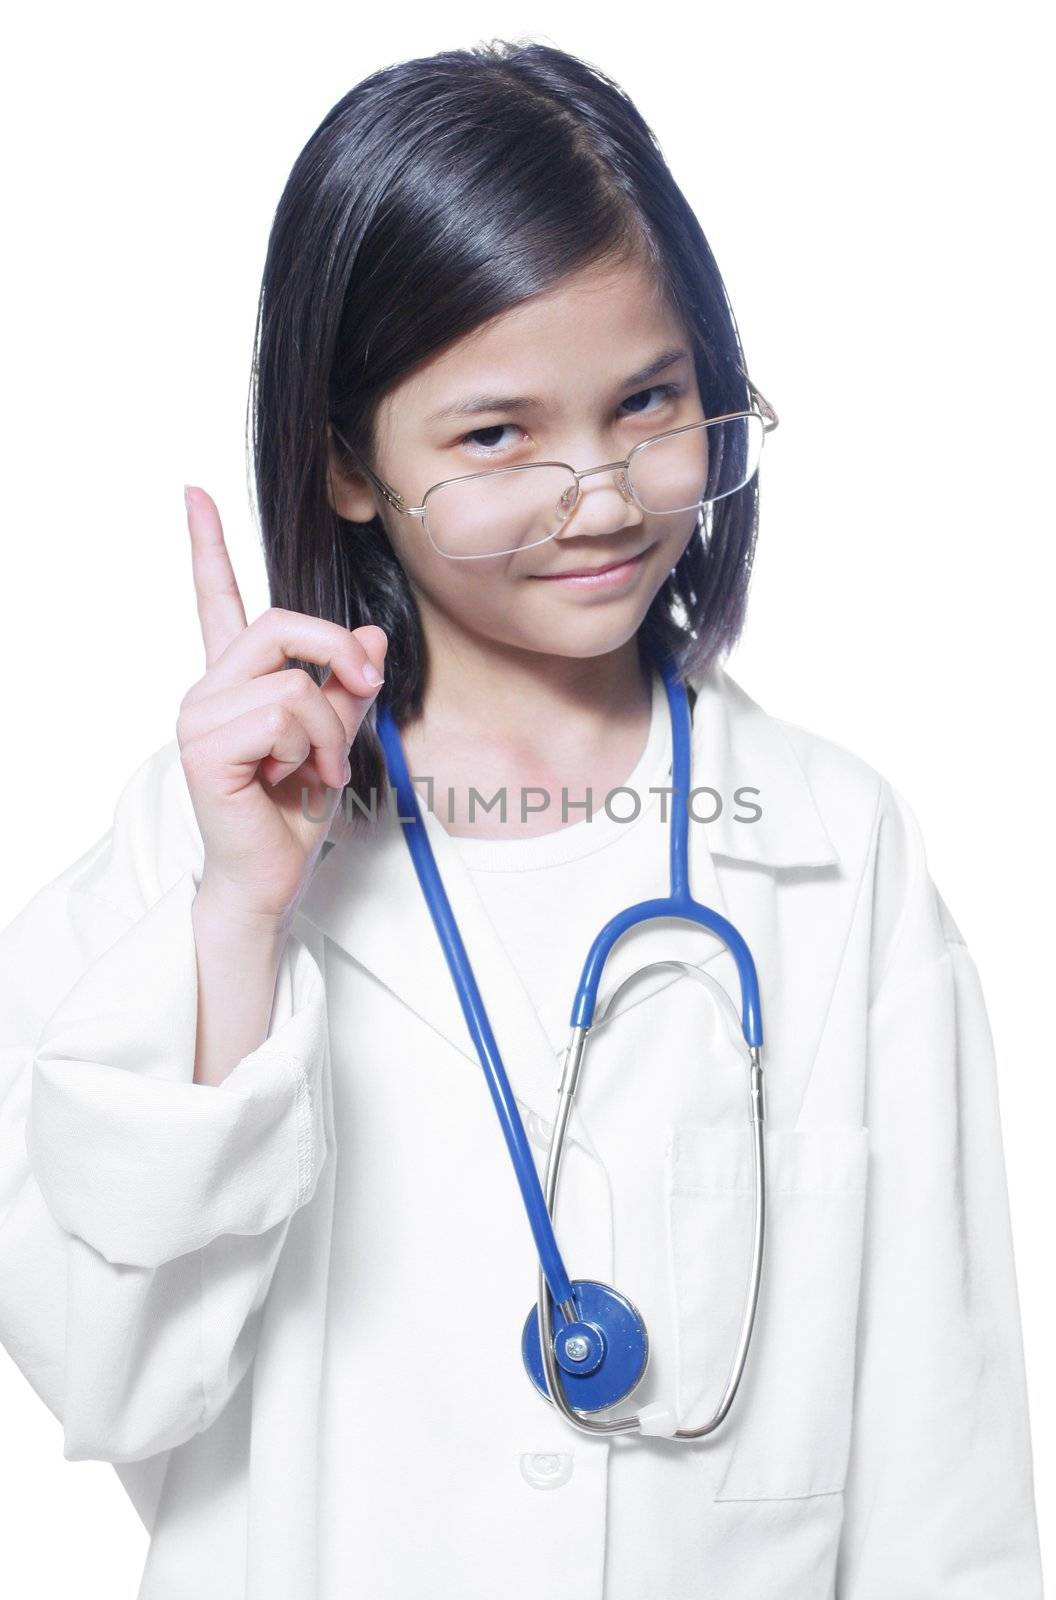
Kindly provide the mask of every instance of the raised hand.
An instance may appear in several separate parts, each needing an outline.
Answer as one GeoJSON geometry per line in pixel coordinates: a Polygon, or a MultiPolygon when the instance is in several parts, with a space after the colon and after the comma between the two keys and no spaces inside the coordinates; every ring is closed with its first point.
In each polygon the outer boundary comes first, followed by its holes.
{"type": "Polygon", "coordinates": [[[200,894],[207,893],[214,910],[236,921],[285,924],[307,882],[350,774],[348,751],[379,689],[388,640],[382,628],[370,624],[351,630],[331,621],[281,608],[270,608],[248,624],[215,502],[202,488],[187,493],[193,576],[207,669],[182,699],[176,729],[182,765],[206,850],[200,894]],[[304,669],[283,667],[290,658],[329,666],[330,674],[320,687],[304,669]]]}

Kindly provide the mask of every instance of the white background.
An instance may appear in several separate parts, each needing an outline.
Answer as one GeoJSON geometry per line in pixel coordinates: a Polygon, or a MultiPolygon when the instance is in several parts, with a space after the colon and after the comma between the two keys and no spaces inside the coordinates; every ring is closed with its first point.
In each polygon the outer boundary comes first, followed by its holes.
{"type": "MultiPolygon", "coordinates": [[[[250,619],[269,603],[246,491],[243,426],[256,297],[272,213],[295,156],[333,103],[377,66],[494,37],[532,36],[593,60],[627,89],[653,128],[711,243],[730,292],[752,374],[782,418],[764,459],[762,531],[747,633],[728,670],[768,710],[846,745],[885,774],[920,817],[933,874],[979,965],[994,1032],[1031,1401],[1038,1506],[1056,1506],[1052,1381],[1051,1208],[1053,905],[1052,757],[1053,513],[1047,471],[1053,440],[1050,208],[1052,55],[1040,5],[700,3],[679,14],[673,7],[450,5],[412,24],[403,8],[301,5],[24,8],[8,35],[1,111],[5,160],[3,475],[6,567],[2,923],[106,829],[120,784],[174,729],[179,698],[202,669],[181,484],[203,484],[219,503],[250,619]]],[[[110,1465],[64,1462],[60,1426],[0,1350],[2,1578],[24,1600],[64,1593],[133,1600],[147,1538],[110,1465]]]]}

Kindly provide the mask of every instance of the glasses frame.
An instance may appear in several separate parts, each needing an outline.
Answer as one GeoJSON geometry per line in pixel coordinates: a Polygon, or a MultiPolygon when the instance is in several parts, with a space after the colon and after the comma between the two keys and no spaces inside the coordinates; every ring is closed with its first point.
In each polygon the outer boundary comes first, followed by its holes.
{"type": "MultiPolygon", "coordinates": [[[[625,458],[578,471],[565,461],[544,460],[459,474],[431,485],[419,506],[410,505],[398,491],[379,477],[356,453],[331,420],[329,426],[369,480],[392,508],[403,515],[424,518],[430,494],[449,484],[478,478],[531,470],[536,467],[561,467],[575,479],[576,497],[566,516],[566,521],[574,512],[581,499],[581,480],[596,473],[619,470],[629,474],[631,460],[640,451],[659,440],[701,427],[751,416],[759,416],[763,422],[763,438],[779,426],[779,419],[772,406],[743,369],[738,368],[747,385],[754,404],[751,409],[731,412],[667,430],[637,443],[625,458]]],[[[529,545],[516,546],[513,550],[454,556],[436,546],[423,520],[423,529],[433,548],[446,559],[457,560],[487,559],[551,541],[561,532],[560,528],[529,545]]],[[[627,477],[626,484],[634,501],[645,511],[638,501],[627,477]]],[[[650,515],[680,514],[646,512],[650,515]]],[[[698,502],[702,505],[716,502],[698,502]]]]}

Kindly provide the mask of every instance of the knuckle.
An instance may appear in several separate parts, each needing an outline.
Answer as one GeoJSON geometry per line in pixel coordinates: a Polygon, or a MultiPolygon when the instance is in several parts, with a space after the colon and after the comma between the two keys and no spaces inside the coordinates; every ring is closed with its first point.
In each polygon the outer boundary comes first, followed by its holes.
{"type": "Polygon", "coordinates": [[[285,698],[301,701],[315,693],[316,686],[309,672],[302,667],[293,666],[282,669],[280,673],[280,688],[285,698]]]}
{"type": "Polygon", "coordinates": [[[264,722],[267,731],[272,738],[282,737],[291,732],[297,725],[296,720],[289,708],[281,703],[272,703],[265,708],[264,715],[264,722]]]}
{"type": "Polygon", "coordinates": [[[181,762],[186,778],[190,781],[198,776],[203,766],[204,751],[202,742],[197,740],[191,740],[181,746],[180,755],[181,762]]]}
{"type": "Polygon", "coordinates": [[[179,715],[184,715],[195,702],[199,696],[202,680],[198,679],[186,690],[179,703],[178,710],[179,715]]]}

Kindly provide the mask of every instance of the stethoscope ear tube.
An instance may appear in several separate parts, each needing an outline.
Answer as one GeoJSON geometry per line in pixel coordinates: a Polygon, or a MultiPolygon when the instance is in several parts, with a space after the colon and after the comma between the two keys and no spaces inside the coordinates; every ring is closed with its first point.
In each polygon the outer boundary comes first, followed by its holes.
{"type": "Polygon", "coordinates": [[[390,781],[397,795],[398,812],[410,854],[456,988],[468,1028],[479,1057],[515,1171],[538,1256],[551,1291],[560,1304],[571,1301],[571,1285],[559,1251],[529,1142],[460,932],[440,877],[409,774],[399,734],[387,706],[377,711],[376,728],[385,755],[390,781]]]}
{"type": "Polygon", "coordinates": [[[378,707],[376,725],[411,856],[488,1083],[515,1171],[539,1260],[537,1304],[528,1315],[522,1336],[522,1358],[531,1379],[573,1426],[583,1432],[607,1434],[634,1431],[677,1439],[698,1439],[712,1432],[726,1416],[743,1374],[759,1296],[765,1221],[765,1159],[761,1014],[755,965],[744,939],[727,919],[691,898],[688,877],[688,798],[690,771],[690,714],[685,690],[669,655],[658,653],[654,659],[664,679],[672,721],[671,894],[624,909],[604,926],[589,950],[572,1009],[572,1025],[548,1156],[544,1191],[491,1026],[430,846],[396,726],[387,707],[378,707]],[[737,965],[742,999],[741,1027],[751,1062],[750,1099],[755,1175],[755,1220],[751,1274],[736,1352],[720,1403],[710,1421],[693,1430],[676,1428],[671,1408],[658,1403],[626,1417],[600,1421],[586,1415],[617,1403],[636,1387],[649,1361],[649,1341],[644,1321],[634,1304],[616,1290],[591,1280],[570,1281],[556,1241],[553,1222],[561,1157],[606,959],[617,939],[637,923],[674,916],[705,926],[724,940],[737,965]]]}

